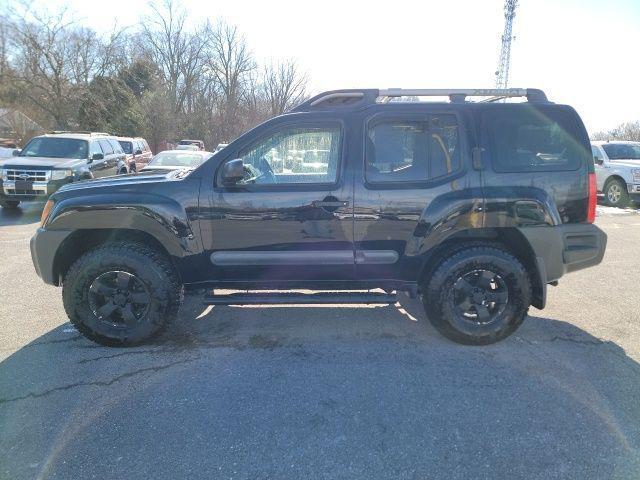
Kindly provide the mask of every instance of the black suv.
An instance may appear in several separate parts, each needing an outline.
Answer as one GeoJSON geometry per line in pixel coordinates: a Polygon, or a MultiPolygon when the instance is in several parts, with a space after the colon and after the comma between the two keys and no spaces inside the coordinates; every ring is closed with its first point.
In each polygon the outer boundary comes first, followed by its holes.
{"type": "Polygon", "coordinates": [[[51,197],[42,214],[42,225],[30,243],[35,268],[45,282],[63,287],[63,303],[71,321],[87,337],[106,345],[132,345],[156,335],[177,314],[184,287],[221,288],[246,291],[224,294],[213,292],[203,298],[206,304],[329,303],[395,303],[399,291],[422,298],[430,322],[449,339],[466,344],[488,344],[509,336],[523,321],[530,305],[544,309],[547,287],[566,273],[598,264],[604,256],[606,237],[595,225],[596,185],[589,141],[581,120],[572,107],[550,103],[539,89],[483,90],[366,90],[328,91],[246,133],[195,169],[131,177],[118,177],[66,186],[51,197]],[[405,97],[447,96],[450,101],[398,101],[405,97]],[[291,293],[298,289],[325,290],[317,293],[291,293]],[[525,97],[523,102],[503,101],[508,97],[525,97]]]}
{"type": "Polygon", "coordinates": [[[21,201],[45,200],[63,185],[75,181],[114,175],[126,168],[125,163],[126,156],[117,140],[105,133],[73,132],[56,132],[51,134],[43,135],[32,138],[21,151],[15,150],[12,158],[0,161],[0,206],[7,208],[16,208],[21,201]]]}

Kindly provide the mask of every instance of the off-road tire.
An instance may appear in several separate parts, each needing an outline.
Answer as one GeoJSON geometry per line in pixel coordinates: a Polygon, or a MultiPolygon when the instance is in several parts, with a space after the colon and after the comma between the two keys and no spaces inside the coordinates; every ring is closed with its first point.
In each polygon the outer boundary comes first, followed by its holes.
{"type": "Polygon", "coordinates": [[[8,209],[15,209],[19,206],[20,202],[19,200],[0,200],[0,207],[8,209]]]}
{"type": "Polygon", "coordinates": [[[603,190],[606,204],[609,206],[623,208],[628,206],[630,202],[626,184],[619,180],[614,178],[607,181],[603,190]],[[612,189],[617,189],[617,195],[613,195],[612,189]]]}
{"type": "Polygon", "coordinates": [[[65,310],[70,320],[80,333],[94,342],[107,346],[131,346],[140,344],[156,336],[171,322],[175,319],[183,299],[183,287],[173,266],[164,255],[153,249],[139,243],[119,242],[104,245],[86,253],[73,263],[63,280],[63,302],[65,310]],[[102,274],[116,271],[128,272],[141,281],[147,289],[150,300],[146,312],[134,327],[115,325],[99,319],[90,306],[89,291],[92,282],[102,274]]]}
{"type": "Polygon", "coordinates": [[[476,245],[455,250],[432,270],[433,274],[427,276],[421,287],[423,304],[428,318],[434,327],[445,337],[455,342],[468,345],[484,345],[494,343],[507,337],[521,325],[527,314],[531,301],[531,282],[527,271],[520,261],[512,255],[499,247],[484,245],[476,245]],[[456,311],[454,301],[454,284],[465,275],[471,272],[489,270],[501,276],[505,283],[509,295],[503,312],[487,323],[477,323],[461,317],[456,311]]]}

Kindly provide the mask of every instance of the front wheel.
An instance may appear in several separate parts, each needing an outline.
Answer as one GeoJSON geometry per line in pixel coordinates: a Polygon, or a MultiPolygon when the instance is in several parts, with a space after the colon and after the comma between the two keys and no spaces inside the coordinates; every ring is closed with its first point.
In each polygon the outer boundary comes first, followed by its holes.
{"type": "Polygon", "coordinates": [[[626,207],[629,203],[629,197],[626,184],[617,179],[613,179],[608,181],[604,189],[604,193],[606,201],[609,206],[618,207],[626,207]]]}
{"type": "Polygon", "coordinates": [[[531,286],[529,276],[523,264],[508,252],[493,246],[473,246],[456,252],[449,258],[440,263],[423,289],[423,301],[428,318],[437,330],[446,337],[458,343],[473,345],[481,345],[493,343],[505,338],[515,331],[525,319],[531,299],[531,286]]]}
{"type": "Polygon", "coordinates": [[[140,244],[123,242],[101,246],[83,255],[71,267],[63,281],[63,303],[70,320],[83,335],[100,344],[108,346],[129,346],[139,344],[155,336],[176,317],[182,298],[182,286],[172,265],[163,255],[148,247],[140,244]]]}

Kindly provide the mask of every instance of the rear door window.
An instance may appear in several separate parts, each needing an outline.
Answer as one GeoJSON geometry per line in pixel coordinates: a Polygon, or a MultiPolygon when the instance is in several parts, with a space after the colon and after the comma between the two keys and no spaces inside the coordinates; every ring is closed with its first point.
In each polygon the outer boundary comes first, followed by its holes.
{"type": "Polygon", "coordinates": [[[113,148],[107,140],[108,139],[100,139],[99,142],[105,156],[113,154],[113,148]]]}
{"type": "Polygon", "coordinates": [[[370,123],[367,129],[365,174],[367,182],[373,184],[403,182],[415,183],[424,182],[448,175],[460,169],[460,152],[458,134],[458,123],[455,115],[449,114],[422,116],[422,119],[408,117],[404,119],[394,118],[379,118],[370,123]]]}
{"type": "Polygon", "coordinates": [[[578,169],[590,152],[583,138],[582,130],[575,117],[570,111],[553,108],[525,104],[523,105],[507,105],[485,111],[483,117],[483,124],[487,129],[492,153],[493,168],[499,172],[569,171],[578,169]]]}
{"type": "Polygon", "coordinates": [[[122,148],[117,140],[113,139],[108,139],[109,142],[113,149],[116,154],[122,154],[123,152],[122,148]]]}

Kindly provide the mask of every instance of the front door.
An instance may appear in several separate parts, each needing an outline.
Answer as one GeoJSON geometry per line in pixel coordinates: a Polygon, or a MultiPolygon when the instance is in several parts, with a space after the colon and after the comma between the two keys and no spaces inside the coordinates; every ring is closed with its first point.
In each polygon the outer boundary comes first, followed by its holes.
{"type": "Polygon", "coordinates": [[[218,170],[211,196],[209,211],[203,224],[203,239],[211,272],[210,280],[218,280],[259,283],[269,286],[284,284],[294,287],[300,281],[322,282],[339,279],[348,280],[353,278],[354,262],[352,205],[353,201],[352,182],[345,166],[344,129],[339,121],[299,122],[292,124],[279,124],[229,152],[218,170]],[[243,160],[245,167],[245,179],[233,185],[225,184],[221,174],[225,162],[239,158],[243,160]]]}

